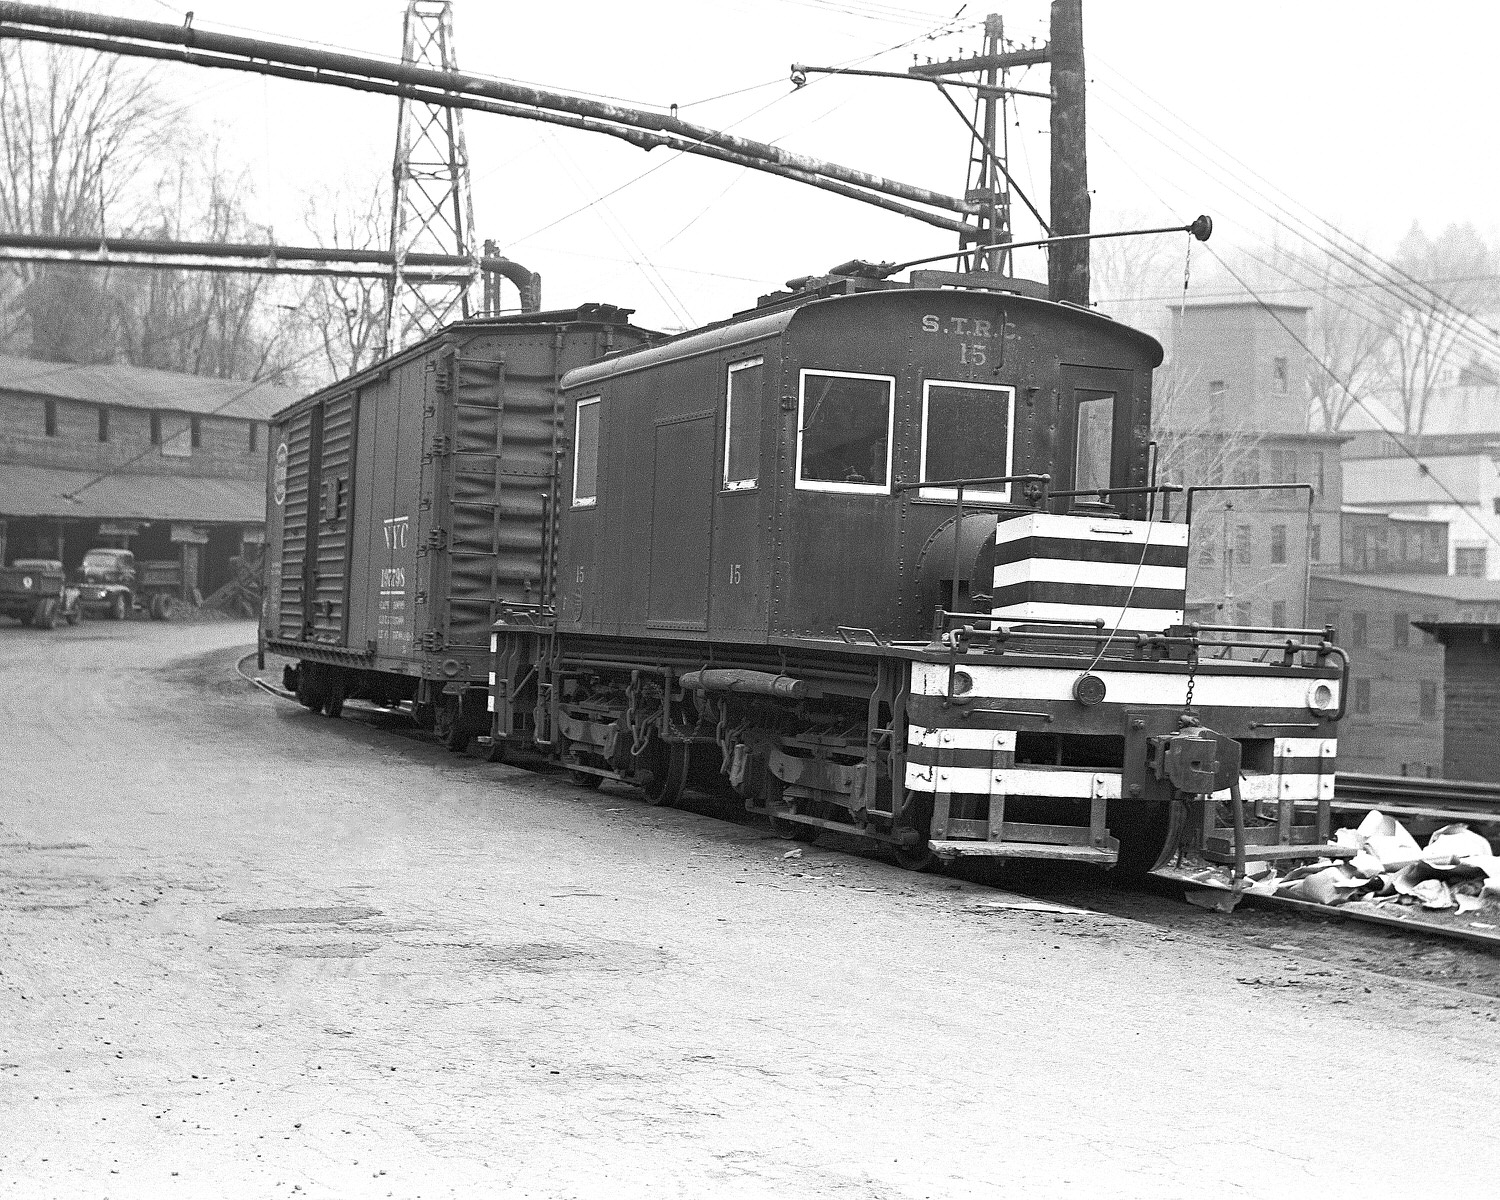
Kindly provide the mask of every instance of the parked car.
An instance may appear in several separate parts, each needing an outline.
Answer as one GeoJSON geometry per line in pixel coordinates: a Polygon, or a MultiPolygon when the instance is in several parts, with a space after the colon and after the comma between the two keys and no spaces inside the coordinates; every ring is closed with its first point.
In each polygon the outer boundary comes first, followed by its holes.
{"type": "Polygon", "coordinates": [[[75,625],[81,616],[80,589],[67,583],[62,561],[49,559],[17,559],[8,567],[0,568],[0,613],[40,628],[53,629],[60,620],[75,625]]]}
{"type": "Polygon", "coordinates": [[[171,620],[176,613],[182,590],[181,566],[172,561],[148,561],[137,563],[132,551],[115,548],[98,548],[87,551],[77,575],[81,605],[86,612],[100,612],[114,620],[124,620],[133,610],[146,611],[154,620],[171,620]]]}

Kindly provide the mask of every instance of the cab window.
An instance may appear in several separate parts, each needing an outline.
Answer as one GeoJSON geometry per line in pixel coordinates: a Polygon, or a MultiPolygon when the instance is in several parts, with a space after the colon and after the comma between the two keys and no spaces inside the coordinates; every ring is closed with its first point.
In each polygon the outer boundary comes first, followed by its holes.
{"type": "Polygon", "coordinates": [[[802,370],[801,377],[798,430],[797,488],[846,493],[889,493],[894,377],[843,372],[802,370]]]}
{"type": "Polygon", "coordinates": [[[573,508],[593,507],[597,501],[597,489],[600,419],[600,396],[578,400],[576,408],[574,473],[573,480],[573,508]]]}
{"type": "MultiPolygon", "coordinates": [[[[950,480],[1004,476],[1012,473],[1013,451],[1014,390],[1010,387],[928,380],[924,382],[920,480],[950,480]]],[[[1010,484],[984,488],[964,488],[964,500],[1003,502],[1010,500],[1010,484]]],[[[956,499],[957,488],[921,488],[920,495],[927,498],[956,499]]]]}
{"type": "Polygon", "coordinates": [[[725,491],[749,490],[758,486],[758,474],[763,388],[763,359],[757,358],[728,365],[725,443],[722,486],[725,491]]]}
{"type": "Polygon", "coordinates": [[[1111,477],[1115,397],[1113,393],[1093,392],[1077,403],[1073,489],[1077,490],[1106,489],[1112,485],[1111,477]]]}

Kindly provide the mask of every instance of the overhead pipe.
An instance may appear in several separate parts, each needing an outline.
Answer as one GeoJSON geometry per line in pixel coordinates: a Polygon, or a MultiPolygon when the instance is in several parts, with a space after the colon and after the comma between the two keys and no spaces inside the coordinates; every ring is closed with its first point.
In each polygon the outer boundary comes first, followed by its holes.
{"type": "Polygon", "coordinates": [[[705,127],[669,116],[483,77],[257,39],[195,30],[191,27],[3,1],[0,5],[0,36],[78,46],[106,53],[126,54],[284,77],[415,98],[449,107],[482,109],[476,98],[509,106],[504,115],[549,121],[547,114],[565,114],[632,130],[653,132],[676,140],[672,148],[734,162],[804,182],[835,182],[869,193],[963,214],[978,211],[974,203],[705,127]]]}
{"type": "MultiPolygon", "coordinates": [[[[314,275],[380,279],[388,277],[394,259],[390,251],[291,246],[269,243],[249,244],[104,237],[0,234],[0,261],[69,263],[152,269],[187,269],[264,274],[314,275]]],[[[473,275],[474,260],[466,256],[416,252],[405,255],[405,275],[420,283],[464,283],[473,275]]],[[[503,256],[487,255],[477,260],[480,272],[500,274],[511,281],[521,294],[523,311],[539,310],[539,277],[523,265],[503,256]]]]}

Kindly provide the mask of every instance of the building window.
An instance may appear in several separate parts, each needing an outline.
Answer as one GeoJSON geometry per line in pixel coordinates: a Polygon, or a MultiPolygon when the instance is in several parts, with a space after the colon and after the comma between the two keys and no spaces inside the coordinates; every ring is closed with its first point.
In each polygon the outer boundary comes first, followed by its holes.
{"type": "Polygon", "coordinates": [[[839,493],[889,494],[894,409],[894,377],[843,372],[802,370],[799,408],[796,488],[839,493]]]}
{"type": "Polygon", "coordinates": [[[1454,549],[1454,575],[1481,578],[1486,577],[1486,546],[1471,547],[1459,546],[1454,549]]]}
{"type": "Polygon", "coordinates": [[[1238,601],[1235,606],[1235,624],[1241,626],[1250,626],[1252,618],[1252,604],[1248,601],[1238,601]]]}
{"type": "Polygon", "coordinates": [[[1233,550],[1233,563],[1241,567],[1250,565],[1252,560],[1252,527],[1247,524],[1236,525],[1235,532],[1235,540],[1233,550]]]}
{"type": "Polygon", "coordinates": [[[1364,647],[1368,645],[1368,615],[1364,612],[1357,611],[1352,614],[1351,647],[1364,647]]]}
{"type": "Polygon", "coordinates": [[[579,400],[576,409],[575,457],[573,483],[573,508],[593,507],[597,502],[600,429],[600,396],[579,400]]]}
{"type": "Polygon", "coordinates": [[[248,443],[247,452],[253,454],[257,452],[258,448],[258,423],[251,420],[248,424],[248,443]]]}
{"type": "Polygon", "coordinates": [[[1410,614],[1403,612],[1395,612],[1393,616],[1393,646],[1397,648],[1407,648],[1410,643],[1410,614]]]}
{"type": "Polygon", "coordinates": [[[1267,463],[1265,477],[1265,482],[1273,484],[1297,483],[1297,454],[1294,449],[1272,448],[1267,450],[1267,463]]]}
{"type": "Polygon", "coordinates": [[[757,487],[762,417],[763,359],[757,358],[728,365],[725,444],[722,485],[725,491],[749,490],[757,487]]]}
{"type": "Polygon", "coordinates": [[[1273,564],[1285,564],[1286,558],[1287,526],[1278,524],[1272,526],[1271,535],[1270,557],[1273,564]]]}
{"type": "Polygon", "coordinates": [[[1198,546],[1197,560],[1200,565],[1212,565],[1215,561],[1215,547],[1211,535],[1206,532],[1200,540],[1198,546]]]}
{"type": "Polygon", "coordinates": [[[1321,561],[1321,524],[1312,524],[1309,533],[1309,553],[1311,561],[1316,563],[1321,561]]]}
{"type": "Polygon", "coordinates": [[[1287,394],[1289,390],[1289,377],[1288,360],[1284,357],[1275,357],[1273,361],[1273,390],[1278,394],[1287,394]]]}
{"type": "Polygon", "coordinates": [[[46,437],[55,437],[57,433],[57,412],[56,401],[47,399],[44,403],[44,432],[46,437]]]}
{"type": "Polygon", "coordinates": [[[201,447],[201,418],[195,414],[190,417],[190,441],[191,447],[195,449],[201,447]]]}
{"type": "Polygon", "coordinates": [[[1354,713],[1366,715],[1371,712],[1371,683],[1369,679],[1358,678],[1354,681],[1354,713]]]}
{"type": "Polygon", "coordinates": [[[151,413],[149,419],[150,442],[154,445],[159,445],[162,440],[162,424],[160,414],[156,413],[151,413]]]}
{"type": "Polygon", "coordinates": [[[1232,482],[1237,485],[1248,486],[1255,486],[1261,483],[1260,455],[1258,449],[1250,448],[1245,451],[1232,468],[1232,482]]]}
{"type": "Polygon", "coordinates": [[[1313,464],[1313,477],[1312,482],[1319,497],[1323,496],[1325,489],[1325,457],[1323,452],[1313,452],[1312,456],[1313,464]]]}
{"type": "Polygon", "coordinates": [[[1419,686],[1419,718],[1425,720],[1434,720],[1437,716],[1437,682],[1430,680],[1421,680],[1419,686]]]}
{"type": "Polygon", "coordinates": [[[1287,604],[1283,599],[1272,602],[1271,611],[1271,625],[1276,628],[1285,628],[1287,623],[1287,604]]]}

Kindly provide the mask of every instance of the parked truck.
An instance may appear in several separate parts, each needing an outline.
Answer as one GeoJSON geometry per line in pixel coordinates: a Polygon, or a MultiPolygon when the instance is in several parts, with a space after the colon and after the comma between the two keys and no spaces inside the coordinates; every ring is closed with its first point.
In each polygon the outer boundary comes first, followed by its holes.
{"type": "Polygon", "coordinates": [[[82,609],[89,612],[99,612],[115,620],[124,620],[133,611],[145,611],[154,620],[171,620],[175,615],[182,596],[182,573],[180,564],[172,561],[146,561],[137,563],[132,551],[116,548],[96,548],[86,552],[77,576],[82,609]]]}
{"type": "Polygon", "coordinates": [[[80,617],[80,589],[67,583],[62,561],[48,559],[17,559],[8,567],[0,567],[0,614],[39,628],[53,629],[60,620],[75,625],[80,617]]]}

